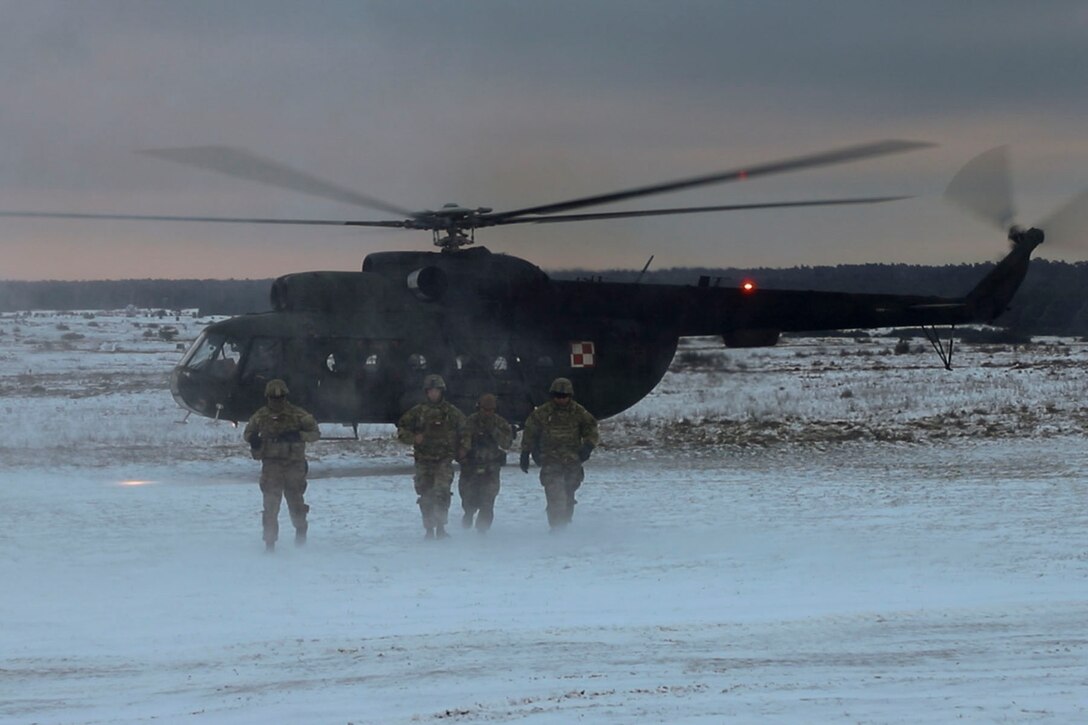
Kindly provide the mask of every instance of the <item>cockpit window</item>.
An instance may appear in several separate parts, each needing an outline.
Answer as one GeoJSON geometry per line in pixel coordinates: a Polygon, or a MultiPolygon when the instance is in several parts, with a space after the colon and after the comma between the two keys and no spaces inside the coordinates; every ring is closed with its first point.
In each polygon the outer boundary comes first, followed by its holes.
{"type": "Polygon", "coordinates": [[[186,369],[203,371],[213,376],[223,378],[229,378],[233,376],[240,358],[240,347],[234,340],[228,340],[223,334],[211,334],[204,332],[198,338],[182,360],[181,366],[186,369]]]}
{"type": "Polygon", "coordinates": [[[210,335],[206,332],[202,332],[181,361],[181,366],[190,369],[201,369],[217,354],[224,340],[224,335],[210,335]]]}
{"type": "Polygon", "coordinates": [[[202,370],[216,378],[232,378],[238,366],[238,361],[242,355],[242,347],[222,334],[211,334],[203,331],[182,360],[182,367],[191,370],[202,370]]]}

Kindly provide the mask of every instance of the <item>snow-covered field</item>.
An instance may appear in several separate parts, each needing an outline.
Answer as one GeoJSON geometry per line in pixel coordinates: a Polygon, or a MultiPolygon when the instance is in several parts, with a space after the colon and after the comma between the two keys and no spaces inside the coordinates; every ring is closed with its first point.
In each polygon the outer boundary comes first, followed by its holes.
{"type": "Polygon", "coordinates": [[[232,425],[182,416],[166,390],[169,370],[207,319],[97,313],[0,315],[0,579],[0,721],[13,723],[258,722],[374,723],[425,722],[1088,722],[1088,502],[1085,397],[1088,344],[1055,339],[1025,348],[962,346],[949,373],[930,352],[895,355],[895,339],[794,339],[770,349],[723,350],[711,340],[688,340],[658,390],[634,409],[602,423],[603,444],[590,463],[573,528],[560,535],[548,534],[537,477],[506,469],[493,530],[485,537],[456,528],[446,542],[424,542],[410,481],[410,458],[382,425],[363,429],[361,442],[319,442],[312,451],[310,544],[262,553],[256,466],[232,425]]]}

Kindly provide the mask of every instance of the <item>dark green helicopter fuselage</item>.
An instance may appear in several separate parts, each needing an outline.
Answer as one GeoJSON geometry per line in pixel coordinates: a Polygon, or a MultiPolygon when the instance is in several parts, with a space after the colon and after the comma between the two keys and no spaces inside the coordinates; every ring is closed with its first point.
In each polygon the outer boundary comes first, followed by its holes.
{"type": "Polygon", "coordinates": [[[582,283],[553,281],[537,267],[521,259],[478,248],[454,252],[373,254],[366,259],[362,272],[317,272],[288,275],[273,283],[273,312],[240,316],[208,326],[173,373],[173,394],[182,406],[202,415],[237,421],[247,419],[263,402],[263,387],[270,378],[282,378],[288,383],[292,399],[323,421],[349,424],[395,422],[406,409],[422,399],[422,381],[426,374],[440,373],[447,382],[447,399],[468,412],[483,392],[496,394],[502,415],[518,422],[546,398],[551,380],[564,375],[574,382],[577,399],[600,417],[614,415],[642,399],[663,376],[675,352],[680,332],[674,324],[655,324],[663,309],[639,309],[615,299],[605,303],[600,294],[576,294],[582,283]]]}

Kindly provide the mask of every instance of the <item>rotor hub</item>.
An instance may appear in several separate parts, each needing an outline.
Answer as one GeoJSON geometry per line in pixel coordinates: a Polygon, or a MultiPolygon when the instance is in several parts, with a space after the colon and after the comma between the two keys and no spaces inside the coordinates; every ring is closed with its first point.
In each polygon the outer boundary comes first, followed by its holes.
{"type": "Polygon", "coordinates": [[[460,228],[452,227],[444,230],[434,229],[432,233],[433,239],[433,244],[444,251],[453,251],[471,245],[475,243],[474,235],[475,227],[469,228],[469,233],[467,236],[460,228]]]}
{"type": "Polygon", "coordinates": [[[1021,227],[1015,225],[1009,228],[1008,239],[1016,245],[1027,244],[1033,249],[1044,242],[1045,236],[1043,230],[1035,227],[1026,230],[1021,227]]]}

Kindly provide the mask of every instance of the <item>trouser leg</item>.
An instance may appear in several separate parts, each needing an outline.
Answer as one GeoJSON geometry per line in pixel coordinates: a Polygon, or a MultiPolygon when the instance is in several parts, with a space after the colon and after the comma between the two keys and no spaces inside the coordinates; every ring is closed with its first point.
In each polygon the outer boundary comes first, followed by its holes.
{"type": "Polygon", "coordinates": [[[449,491],[446,492],[446,498],[442,497],[441,491],[436,491],[436,499],[434,502],[432,510],[432,517],[435,523],[436,529],[445,527],[448,522],[448,513],[451,497],[449,491]]]}
{"type": "Polygon", "coordinates": [[[574,493],[581,484],[585,473],[580,464],[567,465],[546,465],[541,468],[540,478],[545,491],[549,525],[553,527],[561,527],[567,525],[572,519],[575,502],[574,493]]]}
{"type": "Polygon", "coordinates": [[[458,490],[463,512],[462,521],[462,525],[467,528],[473,525],[473,518],[479,509],[477,500],[476,487],[474,476],[469,469],[462,465],[458,481],[458,490]]]}
{"type": "Polygon", "coordinates": [[[444,461],[437,466],[434,475],[434,484],[432,488],[433,504],[432,515],[437,529],[445,526],[448,520],[448,513],[452,499],[452,493],[451,489],[454,475],[452,461],[444,461]]]}
{"type": "Polygon", "coordinates": [[[305,504],[302,491],[288,489],[285,493],[285,499],[287,503],[291,520],[296,532],[296,539],[300,540],[305,540],[308,532],[308,522],[307,515],[310,509],[309,505],[305,504]]]}
{"type": "Polygon", "coordinates": [[[433,535],[434,526],[433,515],[433,499],[429,493],[434,484],[429,472],[417,463],[414,480],[415,490],[417,494],[417,503],[419,507],[423,526],[427,531],[429,535],[433,535]]]}
{"type": "Polygon", "coordinates": [[[565,490],[561,482],[544,483],[546,499],[546,510],[548,522],[551,527],[557,527],[567,524],[567,511],[568,501],[565,490]]]}
{"type": "Polygon", "coordinates": [[[452,497],[451,490],[453,478],[452,461],[416,461],[415,487],[424,527],[429,532],[433,530],[437,533],[443,529],[448,519],[448,511],[452,497]]]}
{"type": "Polygon", "coordinates": [[[266,545],[274,545],[278,538],[278,518],[284,491],[284,478],[282,467],[274,461],[265,461],[262,466],[260,484],[263,500],[262,520],[263,538],[266,545]]]}
{"type": "Polygon", "coordinates": [[[262,519],[263,539],[266,544],[274,544],[278,538],[278,518],[282,497],[282,493],[278,490],[273,492],[267,491],[263,491],[263,504],[262,519]]]}
{"type": "Polygon", "coordinates": [[[562,476],[555,466],[545,466],[540,469],[540,480],[545,492],[546,502],[546,512],[549,525],[554,528],[565,525],[568,500],[564,481],[562,476]]]}
{"type": "Polygon", "coordinates": [[[479,513],[476,523],[476,528],[481,531],[487,531],[494,521],[494,506],[499,490],[499,469],[494,470],[488,470],[478,488],[479,513]]]}
{"type": "Polygon", "coordinates": [[[310,507],[305,503],[304,496],[308,484],[305,477],[307,472],[307,465],[305,461],[294,461],[288,467],[288,479],[285,486],[284,495],[292,523],[296,531],[296,539],[305,540],[308,529],[307,515],[310,507]]]}
{"type": "Polygon", "coordinates": [[[476,488],[476,483],[474,474],[462,467],[459,477],[458,484],[458,490],[461,501],[463,511],[467,514],[475,514],[479,507],[477,503],[476,488]]]}
{"type": "Polygon", "coordinates": [[[582,476],[580,472],[567,480],[565,489],[567,497],[566,518],[568,523],[572,520],[575,506],[577,502],[575,496],[576,490],[580,487],[582,480],[582,476]]]}

